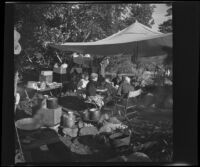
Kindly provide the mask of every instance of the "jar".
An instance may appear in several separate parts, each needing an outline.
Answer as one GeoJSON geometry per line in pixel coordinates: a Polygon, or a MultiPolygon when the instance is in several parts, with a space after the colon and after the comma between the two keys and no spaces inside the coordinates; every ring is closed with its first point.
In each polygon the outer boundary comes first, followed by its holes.
{"type": "Polygon", "coordinates": [[[75,117],[73,113],[74,112],[68,112],[68,114],[63,114],[63,127],[70,128],[72,128],[75,124],[75,117]]]}

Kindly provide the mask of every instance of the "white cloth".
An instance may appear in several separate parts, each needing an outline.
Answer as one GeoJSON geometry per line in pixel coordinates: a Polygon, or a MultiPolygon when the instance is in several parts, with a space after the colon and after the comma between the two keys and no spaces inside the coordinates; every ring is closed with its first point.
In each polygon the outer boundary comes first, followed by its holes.
{"type": "Polygon", "coordinates": [[[81,79],[78,84],[77,88],[79,89],[77,90],[84,89],[85,89],[89,81],[84,79],[81,79]]]}
{"type": "Polygon", "coordinates": [[[142,92],[142,90],[140,89],[136,91],[132,91],[128,93],[130,94],[127,96],[131,97],[135,97],[139,96],[142,92]]]}

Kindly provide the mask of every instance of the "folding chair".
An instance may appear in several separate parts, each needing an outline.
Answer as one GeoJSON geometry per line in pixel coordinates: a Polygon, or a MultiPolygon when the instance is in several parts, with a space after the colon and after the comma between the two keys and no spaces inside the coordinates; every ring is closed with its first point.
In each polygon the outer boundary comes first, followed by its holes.
{"type": "Polygon", "coordinates": [[[132,91],[128,93],[128,97],[127,98],[119,97],[116,96],[115,99],[115,110],[118,110],[118,113],[121,117],[122,115],[122,114],[120,110],[117,109],[122,108],[124,112],[123,111],[123,116],[127,119],[129,120],[128,116],[129,116],[136,113],[138,111],[134,111],[128,112],[127,111],[136,107],[137,106],[136,102],[133,101],[136,101],[138,96],[141,95],[142,91],[141,89],[140,89],[136,91],[132,91]]]}

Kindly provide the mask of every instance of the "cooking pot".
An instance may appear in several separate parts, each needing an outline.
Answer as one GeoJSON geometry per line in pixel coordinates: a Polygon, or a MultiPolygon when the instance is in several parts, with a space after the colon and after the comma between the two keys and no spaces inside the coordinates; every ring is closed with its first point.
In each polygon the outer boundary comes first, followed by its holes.
{"type": "Polygon", "coordinates": [[[90,120],[99,121],[101,114],[99,109],[95,108],[90,108],[92,109],[89,109],[90,120]]]}
{"type": "Polygon", "coordinates": [[[55,97],[49,97],[47,100],[47,108],[52,109],[54,109],[58,108],[58,99],[55,97]]]}

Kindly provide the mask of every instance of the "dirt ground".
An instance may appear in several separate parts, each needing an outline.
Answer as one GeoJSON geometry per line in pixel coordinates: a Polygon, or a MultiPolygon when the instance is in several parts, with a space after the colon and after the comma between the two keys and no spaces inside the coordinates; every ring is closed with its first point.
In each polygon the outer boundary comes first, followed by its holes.
{"type": "MultiPolygon", "coordinates": [[[[140,102],[143,106],[139,108],[137,114],[132,117],[131,124],[134,130],[132,141],[133,145],[133,152],[138,151],[142,152],[146,154],[150,157],[153,162],[168,162],[172,161],[173,155],[173,111],[171,107],[161,109],[151,105],[155,103],[156,98],[152,98],[155,100],[150,99],[148,105],[144,106],[144,98],[140,102]]],[[[34,149],[31,154],[34,162],[44,163],[59,162],[67,162],[78,161],[76,156],[72,154],[65,147],[62,142],[60,142],[51,147],[46,150],[34,149]]],[[[85,107],[83,102],[75,98],[67,97],[64,99],[59,99],[59,103],[69,108],[76,110],[80,110],[85,107]]],[[[17,118],[30,117],[22,112],[18,112],[17,118]]],[[[171,92],[167,91],[163,93],[161,91],[157,93],[162,94],[162,97],[166,97],[166,94],[170,95],[171,92]]],[[[100,157],[96,159],[95,156],[88,161],[97,161],[101,159],[100,157]]],[[[87,158],[80,158],[80,161],[87,161],[87,158]]]]}

